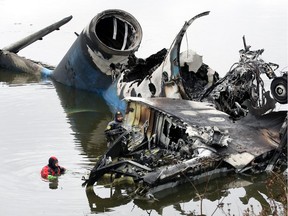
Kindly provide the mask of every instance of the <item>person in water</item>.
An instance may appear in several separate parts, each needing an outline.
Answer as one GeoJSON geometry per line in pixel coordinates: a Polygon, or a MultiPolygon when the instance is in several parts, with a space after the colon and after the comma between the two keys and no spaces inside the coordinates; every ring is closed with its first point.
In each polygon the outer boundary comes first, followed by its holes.
{"type": "Polygon", "coordinates": [[[117,111],[114,116],[114,120],[110,121],[107,126],[105,132],[107,143],[108,148],[112,142],[121,134],[123,133],[123,128],[121,127],[123,123],[123,114],[119,111],[117,111]]]}
{"type": "Polygon", "coordinates": [[[41,171],[41,177],[45,179],[52,180],[56,179],[57,177],[55,176],[58,176],[64,173],[65,173],[66,169],[63,167],[59,166],[58,161],[58,160],[55,156],[51,156],[48,161],[48,165],[44,166],[41,171]]]}
{"type": "Polygon", "coordinates": [[[113,130],[119,128],[122,124],[123,120],[123,116],[121,112],[119,111],[118,111],[115,113],[114,120],[108,123],[106,130],[107,131],[113,130]]]}

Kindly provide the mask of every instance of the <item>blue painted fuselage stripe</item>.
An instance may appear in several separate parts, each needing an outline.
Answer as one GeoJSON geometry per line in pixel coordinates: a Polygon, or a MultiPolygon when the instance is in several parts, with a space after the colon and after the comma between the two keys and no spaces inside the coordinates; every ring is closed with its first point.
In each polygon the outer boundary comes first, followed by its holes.
{"type": "Polygon", "coordinates": [[[124,111],[126,106],[126,102],[119,98],[117,94],[116,83],[112,83],[112,78],[100,71],[100,69],[95,65],[90,56],[87,50],[87,45],[77,38],[77,39],[71,47],[57,67],[53,72],[52,77],[57,81],[66,85],[80,89],[98,93],[105,100],[111,111],[119,110],[124,111]]]}

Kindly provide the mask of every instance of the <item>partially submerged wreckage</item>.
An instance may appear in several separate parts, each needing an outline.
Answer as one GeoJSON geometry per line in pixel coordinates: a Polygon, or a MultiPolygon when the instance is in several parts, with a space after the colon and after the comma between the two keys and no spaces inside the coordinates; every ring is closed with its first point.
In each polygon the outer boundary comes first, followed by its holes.
{"type": "MultiPolygon", "coordinates": [[[[258,117],[250,115],[237,121],[230,118],[228,114],[218,110],[209,103],[167,98],[141,98],[135,97],[126,99],[128,103],[124,126],[118,129],[123,131],[112,144],[107,151],[99,160],[91,172],[89,178],[86,182],[88,186],[92,186],[96,182],[108,177],[108,181],[114,182],[125,181],[132,182],[137,184],[136,194],[147,198],[147,194],[153,194],[157,191],[172,187],[185,182],[191,181],[195,183],[203,180],[207,181],[212,178],[228,172],[258,172],[266,169],[268,165],[273,166],[277,163],[272,159],[278,150],[283,154],[282,150],[286,148],[287,138],[287,126],[283,125],[287,112],[274,112],[258,117]],[[283,132],[279,138],[279,131],[283,132]]],[[[277,160],[286,156],[278,155],[277,160]]]]}
{"type": "MultiPolygon", "coordinates": [[[[202,13],[185,22],[169,49],[164,49],[145,59],[139,59],[134,54],[140,46],[142,35],[141,26],[133,16],[123,10],[107,10],[97,15],[81,33],[77,35],[77,39],[56,68],[49,68],[16,55],[17,51],[33,40],[40,39],[44,34],[37,34],[5,50],[1,50],[0,67],[47,76],[66,85],[99,93],[107,103],[116,109],[126,110],[125,122],[122,127],[114,131],[118,135],[106,152],[98,161],[83,185],[91,186],[108,175],[112,182],[127,179],[137,185],[136,194],[145,196],[167,187],[175,186],[184,182],[210,178],[228,172],[241,172],[272,170],[282,160],[287,167],[287,111],[273,112],[276,102],[287,104],[287,72],[278,78],[275,73],[279,65],[264,62],[260,57],[264,50],[251,51],[243,36],[244,49],[240,50],[240,59],[223,78],[202,61],[201,56],[190,50],[180,53],[180,47],[184,34],[193,21],[200,17],[208,15],[209,11],[202,13]],[[269,91],[265,90],[262,74],[272,79],[271,88],[272,98],[269,91]]],[[[51,30],[59,28],[62,24],[47,28],[51,30]]]]}
{"type": "MultiPolygon", "coordinates": [[[[15,54],[20,50],[35,41],[43,38],[46,34],[58,29],[73,17],[68,17],[29,36],[15,43],[0,50],[0,67],[8,69],[50,77],[57,82],[80,89],[96,92],[103,98],[112,109],[125,110],[126,103],[122,100],[126,97],[165,97],[198,100],[203,90],[214,84],[219,79],[219,75],[206,64],[202,62],[202,57],[190,50],[180,53],[181,42],[189,26],[200,17],[207,16],[210,12],[204,12],[195,16],[185,23],[175,38],[170,48],[161,50],[145,59],[137,58],[135,54],[139,47],[142,39],[142,29],[137,20],[130,14],[121,10],[107,10],[97,14],[81,33],[77,34],[77,38],[62,60],[56,67],[44,65],[19,56],[15,54]]],[[[271,91],[275,99],[282,103],[287,103],[286,86],[288,76],[276,77],[274,73],[275,65],[263,61],[260,56],[264,50],[250,51],[248,45],[241,52],[241,57],[236,70],[252,70],[256,73],[244,79],[250,80],[243,88],[255,90],[255,97],[257,97],[257,91],[264,85],[259,81],[259,76],[266,73],[270,79],[276,79],[271,91]],[[256,81],[256,88],[246,88],[256,81]]],[[[233,73],[234,77],[241,75],[241,71],[234,73],[231,69],[229,79],[223,77],[222,82],[233,82],[233,73]]],[[[239,95],[241,101],[247,95],[239,95]]],[[[238,88],[242,87],[239,82],[238,88]]]]}

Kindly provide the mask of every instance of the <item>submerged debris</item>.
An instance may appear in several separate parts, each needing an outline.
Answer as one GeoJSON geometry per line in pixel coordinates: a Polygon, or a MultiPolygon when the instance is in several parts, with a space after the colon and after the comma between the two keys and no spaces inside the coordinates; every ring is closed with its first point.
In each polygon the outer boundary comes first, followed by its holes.
{"type": "Polygon", "coordinates": [[[129,182],[135,183],[137,188],[135,193],[144,197],[157,191],[166,188],[173,187],[188,181],[198,182],[208,178],[213,178],[228,172],[253,172],[264,171],[269,162],[273,157],[280,142],[279,131],[286,116],[286,112],[270,113],[256,119],[252,116],[246,116],[243,120],[235,121],[231,120],[228,115],[215,109],[212,105],[208,103],[166,98],[152,98],[148,99],[138,98],[128,98],[127,112],[123,126],[124,131],[114,142],[99,160],[91,172],[86,184],[90,186],[99,181],[108,174],[112,184],[130,178],[129,182]]]}
{"type": "MultiPolygon", "coordinates": [[[[118,98],[125,98],[127,104],[125,121],[118,136],[94,167],[84,185],[91,186],[102,181],[108,176],[111,184],[127,181],[135,185],[134,195],[153,199],[156,192],[182,184],[189,181],[194,183],[220,176],[228,172],[245,173],[254,173],[272,170],[280,163],[287,165],[287,153],[282,150],[287,149],[287,133],[279,133],[280,129],[287,128],[284,123],[287,115],[287,111],[271,112],[275,107],[276,102],[265,89],[262,75],[266,75],[270,79],[277,79],[275,72],[279,65],[263,61],[260,57],[264,49],[251,51],[243,36],[244,49],[239,51],[240,55],[240,61],[235,63],[224,77],[220,79],[219,74],[202,61],[202,57],[193,51],[187,50],[184,55],[178,52],[184,32],[195,18],[208,14],[204,13],[193,18],[183,26],[169,50],[164,49],[146,59],[139,59],[134,55],[130,55],[127,63],[110,65],[113,75],[113,84],[117,91],[118,98]]],[[[274,91],[281,100],[287,92],[284,86],[285,76],[273,86],[274,91]]]]}

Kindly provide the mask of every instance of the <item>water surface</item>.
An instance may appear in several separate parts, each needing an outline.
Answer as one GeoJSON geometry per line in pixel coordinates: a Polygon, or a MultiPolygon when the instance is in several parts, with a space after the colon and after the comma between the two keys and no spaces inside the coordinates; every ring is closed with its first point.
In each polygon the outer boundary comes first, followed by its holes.
{"type": "Polygon", "coordinates": [[[129,197],[126,190],[106,187],[99,185],[87,191],[81,185],[83,176],[87,176],[100,155],[107,149],[103,131],[112,117],[109,109],[104,102],[93,93],[82,91],[67,87],[49,80],[39,80],[29,76],[1,70],[0,83],[0,138],[0,150],[2,165],[0,169],[1,175],[0,182],[1,204],[0,211],[1,215],[31,215],[37,211],[37,215],[92,215],[97,213],[113,215],[164,215],[190,215],[204,213],[208,215],[226,215],[230,213],[243,213],[249,211],[258,215],[262,210],[268,214],[275,208],[282,214],[286,209],[285,192],[285,180],[280,176],[257,175],[248,177],[231,175],[212,180],[196,185],[189,183],[179,187],[163,191],[157,195],[159,200],[153,202],[129,197]],[[68,169],[67,173],[59,177],[57,182],[46,182],[39,177],[42,166],[46,165],[51,154],[57,156],[61,165],[68,169]],[[53,206],[53,214],[48,206],[53,206]]]}

